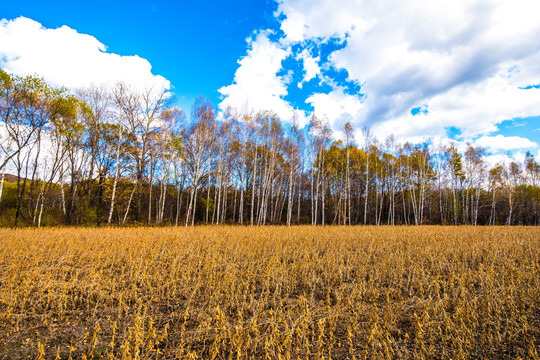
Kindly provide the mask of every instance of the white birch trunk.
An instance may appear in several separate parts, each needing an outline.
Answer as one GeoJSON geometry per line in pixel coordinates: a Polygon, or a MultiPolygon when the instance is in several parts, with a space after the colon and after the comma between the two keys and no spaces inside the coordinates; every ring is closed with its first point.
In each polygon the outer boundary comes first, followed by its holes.
{"type": "Polygon", "coordinates": [[[3,192],[4,182],[5,177],[5,173],[2,173],[0,181],[0,204],[1,202],[3,192]]]}
{"type": "Polygon", "coordinates": [[[138,183],[136,183],[130,195],[130,196],[126,210],[126,211],[123,218],[122,225],[125,225],[129,211],[131,206],[131,201],[132,203],[133,196],[137,187],[138,183]]]}
{"type": "MultiPolygon", "coordinates": [[[[112,192],[110,210],[109,208],[108,224],[110,225],[112,221],[113,213],[115,202],[115,200],[117,185],[119,174],[119,169],[120,145],[121,139],[119,135],[119,143],[117,148],[116,161],[116,167],[114,179],[112,192]]],[[[119,133],[120,135],[120,130],[119,133]]]]}

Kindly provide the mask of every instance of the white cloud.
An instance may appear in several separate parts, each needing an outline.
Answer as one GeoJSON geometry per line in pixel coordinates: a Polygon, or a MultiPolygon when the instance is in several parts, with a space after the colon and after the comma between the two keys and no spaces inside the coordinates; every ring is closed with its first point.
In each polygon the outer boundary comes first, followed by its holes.
{"type": "Polygon", "coordinates": [[[329,95],[313,94],[307,101],[329,111],[337,111],[339,115],[327,114],[335,118],[348,113],[356,125],[370,124],[380,138],[393,132],[399,139],[442,137],[446,135],[446,127],[454,126],[461,129],[464,138],[469,139],[494,132],[501,121],[518,117],[536,116],[540,114],[540,89],[523,90],[518,87],[540,84],[540,23],[537,19],[538,5],[536,0],[496,1],[480,0],[433,1],[413,0],[406,2],[398,0],[377,1],[359,0],[342,0],[338,7],[333,0],[280,0],[276,15],[282,16],[281,29],[285,34],[282,43],[304,46],[307,40],[318,44],[337,37],[345,46],[329,55],[329,63],[317,65],[347,70],[350,80],[362,84],[361,112],[356,106],[348,107],[342,104],[343,96],[335,96],[339,83],[329,95]],[[411,116],[411,108],[427,105],[429,110],[427,114],[411,116]]]}
{"type": "Polygon", "coordinates": [[[151,73],[152,66],[148,61],[136,55],[132,56],[123,56],[107,52],[106,46],[90,35],[79,33],[75,30],[65,26],[55,29],[44,28],[39,22],[23,17],[12,20],[0,19],[0,67],[10,73],[23,76],[30,74],[37,74],[53,85],[66,87],[70,89],[84,88],[93,85],[111,85],[119,82],[123,82],[136,89],[152,88],[170,88],[170,82],[163,77],[151,73]]]}
{"type": "Polygon", "coordinates": [[[313,94],[305,101],[314,107],[314,113],[318,115],[327,118],[331,127],[335,130],[341,130],[346,122],[353,122],[355,119],[363,117],[363,113],[365,108],[358,97],[344,93],[344,89],[338,87],[328,94],[320,93],[313,94]]]}
{"type": "Polygon", "coordinates": [[[286,17],[281,23],[281,29],[285,34],[285,42],[300,42],[307,39],[318,38],[343,37],[347,33],[353,29],[359,29],[366,30],[370,28],[372,24],[372,19],[361,16],[361,8],[367,5],[355,0],[340,0],[338,7],[334,1],[328,0],[315,0],[311,1],[299,0],[290,1],[288,0],[278,0],[279,5],[276,15],[284,14],[286,17]]]}
{"type": "Polygon", "coordinates": [[[526,138],[521,137],[517,136],[509,136],[497,135],[495,136],[485,136],[478,138],[475,142],[476,145],[491,149],[492,150],[512,150],[519,149],[536,148],[538,144],[526,138]]]}
{"type": "Polygon", "coordinates": [[[298,83],[298,88],[302,88],[303,83],[307,82],[314,78],[318,76],[321,72],[318,62],[321,61],[319,57],[315,58],[311,55],[308,49],[304,49],[296,58],[302,60],[303,65],[305,73],[302,81],[298,83]]]}
{"type": "Polygon", "coordinates": [[[272,110],[283,120],[290,121],[295,114],[299,117],[300,123],[304,122],[304,114],[294,109],[283,97],[287,95],[287,88],[288,76],[277,76],[282,68],[282,61],[290,54],[290,50],[284,49],[277,43],[270,41],[266,32],[260,32],[253,38],[248,39],[249,49],[246,56],[238,61],[240,65],[235,74],[234,83],[217,90],[225,97],[219,106],[221,110],[231,107],[244,112],[272,110]]]}
{"type": "Polygon", "coordinates": [[[489,169],[493,168],[500,165],[506,165],[506,166],[513,161],[515,161],[512,157],[506,154],[500,154],[498,155],[489,155],[484,157],[484,160],[487,166],[485,166],[489,169]]]}

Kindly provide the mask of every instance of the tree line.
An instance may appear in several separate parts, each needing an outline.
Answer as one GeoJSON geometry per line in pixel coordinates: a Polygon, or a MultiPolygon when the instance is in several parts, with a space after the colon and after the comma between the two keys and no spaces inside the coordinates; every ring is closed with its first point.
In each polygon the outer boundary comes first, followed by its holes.
{"type": "Polygon", "coordinates": [[[358,224],[393,225],[452,224],[495,225],[540,224],[540,165],[529,152],[522,163],[512,162],[488,166],[485,149],[468,144],[462,152],[456,145],[401,144],[391,135],[386,135],[382,141],[368,128],[361,129],[361,139],[355,139],[355,131],[349,122],[340,130],[341,140],[337,140],[327,122],[313,114],[307,126],[300,127],[295,119],[285,122],[271,111],[241,112],[230,109],[219,115],[208,99],[201,96],[194,102],[189,119],[183,111],[173,106],[170,94],[164,89],[135,90],[124,84],[118,84],[112,88],[94,87],[73,93],[53,87],[37,76],[19,77],[0,71],[0,224],[12,226],[31,225],[35,226],[67,224],[86,225],[168,224],[172,225],[221,224],[265,225],[270,224],[354,225],[358,224]]]}

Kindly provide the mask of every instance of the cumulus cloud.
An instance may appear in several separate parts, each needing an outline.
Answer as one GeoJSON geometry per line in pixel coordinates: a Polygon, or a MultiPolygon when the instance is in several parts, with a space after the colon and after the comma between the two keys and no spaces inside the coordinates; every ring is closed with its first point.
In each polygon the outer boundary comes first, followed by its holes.
{"type": "Polygon", "coordinates": [[[354,119],[362,117],[365,110],[364,106],[358,97],[351,95],[345,93],[343,88],[338,87],[327,94],[321,93],[317,93],[310,96],[306,101],[308,103],[312,105],[314,109],[314,113],[326,118],[333,129],[340,131],[347,122],[354,122],[354,119]]]}
{"type": "Polygon", "coordinates": [[[288,43],[295,42],[300,42],[308,39],[319,38],[342,37],[353,29],[362,29],[366,30],[370,28],[372,23],[372,19],[363,17],[361,11],[363,6],[369,5],[356,0],[341,0],[338,7],[335,2],[328,0],[315,0],[311,1],[299,0],[278,0],[279,5],[275,15],[285,15],[285,19],[281,23],[281,29],[285,34],[284,41],[288,43]]]}
{"type": "Polygon", "coordinates": [[[362,97],[346,94],[339,87],[343,85],[336,81],[331,92],[310,94],[306,100],[318,111],[324,111],[339,127],[343,118],[349,118],[357,126],[369,124],[382,138],[392,132],[401,139],[408,138],[424,139],[445,136],[447,127],[460,128],[463,139],[472,139],[494,132],[502,121],[519,117],[538,116],[540,112],[540,58],[540,24],[537,20],[537,0],[496,1],[482,0],[431,1],[413,0],[407,2],[392,0],[374,2],[366,0],[342,0],[338,7],[333,0],[278,0],[278,8],[275,15],[281,19],[280,25],[283,36],[278,43],[283,48],[299,48],[297,56],[302,59],[305,74],[298,86],[318,75],[321,68],[345,69],[349,80],[362,85],[362,97]],[[319,59],[313,59],[307,49],[336,39],[343,45],[329,55],[325,64],[319,59]],[[416,116],[410,110],[420,107],[428,110],[416,116]]]}
{"type": "Polygon", "coordinates": [[[488,169],[501,165],[508,166],[512,161],[522,167],[524,164],[526,153],[519,151],[520,152],[509,153],[490,155],[484,156],[484,160],[488,169]]]}
{"type": "Polygon", "coordinates": [[[318,62],[321,61],[319,57],[316,58],[311,55],[308,49],[305,49],[296,57],[302,61],[305,74],[301,82],[298,83],[298,88],[302,88],[303,83],[307,82],[318,76],[321,72],[318,62]]]}
{"type": "Polygon", "coordinates": [[[480,146],[494,150],[512,150],[519,149],[536,148],[538,144],[526,138],[521,137],[517,136],[508,136],[498,135],[496,136],[483,136],[477,139],[475,142],[476,145],[480,146]]]}
{"type": "Polygon", "coordinates": [[[135,89],[156,88],[170,89],[170,82],[162,76],[151,74],[151,64],[146,60],[136,55],[132,56],[124,56],[107,52],[106,46],[90,35],[80,33],[66,26],[54,29],[45,28],[38,22],[24,17],[20,17],[13,20],[0,19],[0,67],[10,73],[18,75],[38,74],[51,84],[72,89],[84,88],[93,85],[112,85],[118,82],[123,82],[131,86],[135,89]]]}
{"type": "Polygon", "coordinates": [[[302,112],[295,110],[288,102],[283,99],[288,93],[287,89],[288,77],[278,75],[282,67],[282,61],[290,54],[290,50],[284,49],[278,44],[270,40],[267,32],[261,32],[248,39],[249,48],[246,56],[238,61],[239,67],[235,74],[233,84],[220,88],[219,92],[225,97],[219,106],[222,110],[231,107],[244,112],[272,110],[282,119],[289,122],[295,114],[303,118],[302,112]]]}
{"type": "Polygon", "coordinates": [[[499,154],[495,155],[489,155],[484,157],[484,160],[486,164],[488,169],[490,169],[500,165],[506,165],[506,166],[512,162],[516,162],[517,161],[507,154],[499,154]]]}

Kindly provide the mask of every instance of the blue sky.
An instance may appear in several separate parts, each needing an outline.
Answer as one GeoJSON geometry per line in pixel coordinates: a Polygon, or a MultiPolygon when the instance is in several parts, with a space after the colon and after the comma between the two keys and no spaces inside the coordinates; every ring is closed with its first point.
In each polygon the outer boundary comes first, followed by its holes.
{"type": "Polygon", "coordinates": [[[106,46],[108,52],[124,55],[137,55],[148,60],[152,64],[152,73],[162,75],[171,82],[179,102],[185,107],[189,107],[195,98],[202,94],[211,98],[215,104],[219,101],[218,88],[231,82],[237,67],[237,60],[246,53],[246,38],[250,36],[255,29],[271,26],[275,20],[272,15],[276,5],[272,2],[264,0],[242,1],[112,1],[30,1],[7,1],[0,7],[0,18],[14,19],[23,15],[40,23],[46,28],[56,28],[66,25],[80,33],[92,35],[106,46]]]}
{"type": "Polygon", "coordinates": [[[338,8],[333,0],[177,1],[28,1],[4,2],[0,10],[0,66],[16,74],[39,73],[53,83],[71,88],[102,82],[123,80],[142,87],[147,85],[171,87],[180,106],[188,111],[196,95],[205,94],[221,111],[230,106],[242,111],[274,110],[285,122],[294,118],[304,124],[312,113],[327,120],[338,138],[344,124],[349,120],[357,130],[369,125],[381,141],[392,133],[401,141],[443,143],[456,142],[460,147],[468,142],[486,148],[496,162],[510,154],[519,159],[527,150],[540,157],[540,26],[536,16],[540,11],[536,0],[457,0],[453,1],[341,0],[338,8]]]}

